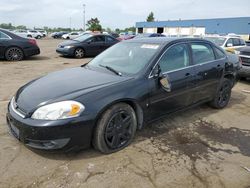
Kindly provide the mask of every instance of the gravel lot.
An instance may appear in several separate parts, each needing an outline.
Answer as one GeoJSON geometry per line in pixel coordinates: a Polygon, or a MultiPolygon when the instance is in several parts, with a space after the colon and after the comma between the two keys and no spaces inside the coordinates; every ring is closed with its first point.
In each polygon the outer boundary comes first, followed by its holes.
{"type": "Polygon", "coordinates": [[[153,123],[138,132],[134,141],[130,146],[120,152],[108,155],[103,155],[92,149],[70,154],[50,153],[30,150],[9,134],[5,118],[7,103],[18,88],[30,80],[53,71],[78,66],[91,60],[87,58],[80,60],[60,57],[54,50],[60,41],[43,39],[38,41],[42,53],[38,56],[30,58],[24,61],[12,63],[0,60],[0,167],[0,188],[11,187],[72,187],[115,188],[119,187],[128,188],[183,187],[220,187],[245,188],[250,187],[250,172],[245,167],[250,168],[250,94],[243,90],[250,90],[250,81],[241,81],[234,87],[231,100],[228,107],[222,110],[215,110],[205,105],[174,115],[153,123]]]}

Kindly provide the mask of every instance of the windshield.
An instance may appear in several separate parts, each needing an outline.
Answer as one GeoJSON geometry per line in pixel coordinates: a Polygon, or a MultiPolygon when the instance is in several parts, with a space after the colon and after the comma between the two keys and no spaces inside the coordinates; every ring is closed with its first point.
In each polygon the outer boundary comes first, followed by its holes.
{"type": "Polygon", "coordinates": [[[87,39],[93,36],[92,34],[86,33],[84,34],[83,34],[78,37],[73,40],[76,40],[82,42],[87,39]]]}
{"type": "Polygon", "coordinates": [[[214,43],[219,46],[222,46],[224,43],[226,39],[227,38],[219,37],[205,37],[205,39],[210,41],[214,43]]]}
{"type": "Polygon", "coordinates": [[[118,72],[124,73],[130,75],[136,74],[137,73],[145,67],[150,61],[156,53],[160,47],[160,45],[158,44],[150,44],[130,42],[129,43],[125,42],[121,42],[113,46],[102,53],[95,58],[88,64],[89,66],[100,67],[110,67],[118,72]]]}

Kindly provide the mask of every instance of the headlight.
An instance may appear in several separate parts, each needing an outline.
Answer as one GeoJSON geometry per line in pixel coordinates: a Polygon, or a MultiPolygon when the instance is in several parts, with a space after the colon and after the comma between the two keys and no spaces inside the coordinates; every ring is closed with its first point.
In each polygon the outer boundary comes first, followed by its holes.
{"type": "Polygon", "coordinates": [[[239,53],[241,52],[236,50],[233,52],[237,55],[241,54],[239,53]]]}
{"type": "Polygon", "coordinates": [[[68,49],[74,47],[72,46],[64,46],[64,48],[68,49]]]}
{"type": "Polygon", "coordinates": [[[47,105],[43,106],[37,109],[33,114],[31,118],[33,119],[46,120],[53,120],[66,119],[70,118],[77,117],[83,112],[85,108],[81,103],[74,101],[63,101],[61,102],[54,103],[47,105]]]}

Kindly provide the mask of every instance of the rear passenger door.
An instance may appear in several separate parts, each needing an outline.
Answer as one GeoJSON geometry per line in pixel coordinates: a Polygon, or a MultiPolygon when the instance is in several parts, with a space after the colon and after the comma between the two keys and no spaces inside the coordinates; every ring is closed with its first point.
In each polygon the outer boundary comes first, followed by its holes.
{"type": "Polygon", "coordinates": [[[211,99],[217,91],[217,87],[220,81],[220,79],[223,73],[223,67],[225,59],[225,55],[221,58],[217,58],[215,51],[212,46],[208,43],[202,42],[194,42],[190,44],[192,53],[192,58],[194,66],[196,73],[196,85],[195,100],[192,102],[195,103],[205,100],[211,99]]]}
{"type": "Polygon", "coordinates": [[[0,31],[0,57],[4,57],[4,55],[5,49],[9,42],[10,39],[11,41],[11,38],[7,35],[4,33],[0,31]]]}

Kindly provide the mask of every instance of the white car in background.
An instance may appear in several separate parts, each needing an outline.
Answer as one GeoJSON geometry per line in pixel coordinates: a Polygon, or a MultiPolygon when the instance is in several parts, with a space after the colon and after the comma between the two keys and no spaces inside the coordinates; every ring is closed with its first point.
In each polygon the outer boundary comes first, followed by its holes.
{"type": "Polygon", "coordinates": [[[40,32],[35,30],[28,30],[28,33],[33,35],[32,36],[32,37],[37,39],[41,39],[43,36],[44,35],[40,32]]]}
{"type": "Polygon", "coordinates": [[[45,37],[48,35],[47,31],[43,30],[36,30],[39,32],[44,35],[42,36],[45,37]]]}
{"type": "Polygon", "coordinates": [[[28,38],[26,37],[30,38],[34,38],[38,39],[42,38],[43,34],[37,31],[31,30],[15,30],[14,32],[15,34],[20,36],[23,37],[28,38]]]}
{"type": "Polygon", "coordinates": [[[235,50],[241,47],[247,46],[246,45],[245,41],[238,36],[236,35],[228,35],[226,36],[215,36],[203,37],[206,39],[210,41],[215,43],[217,45],[221,47],[225,50],[232,53],[235,53],[235,50]]]}
{"type": "Polygon", "coordinates": [[[78,32],[73,32],[66,34],[62,35],[62,38],[65,39],[74,39],[80,36],[81,34],[78,32]]]}

